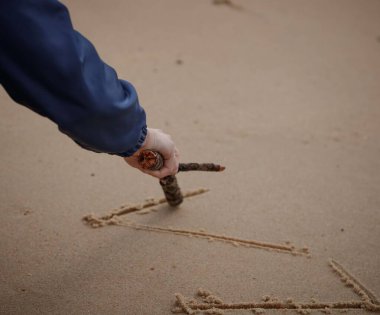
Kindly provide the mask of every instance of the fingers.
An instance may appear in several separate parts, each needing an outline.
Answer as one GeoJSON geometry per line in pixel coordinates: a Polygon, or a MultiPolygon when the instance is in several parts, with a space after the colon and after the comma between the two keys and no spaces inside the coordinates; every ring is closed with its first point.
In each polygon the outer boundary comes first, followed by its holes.
{"type": "Polygon", "coordinates": [[[156,178],[160,179],[170,175],[175,175],[175,173],[173,174],[174,173],[170,170],[166,168],[164,168],[159,171],[150,171],[144,170],[143,172],[156,178]]]}
{"type": "Polygon", "coordinates": [[[139,167],[139,169],[145,173],[157,178],[162,178],[170,175],[174,175],[178,173],[179,163],[179,154],[178,149],[175,148],[175,149],[169,159],[164,159],[164,165],[161,170],[155,171],[145,170],[139,167]]]}
{"type": "Polygon", "coordinates": [[[179,152],[174,143],[170,135],[166,134],[162,131],[158,129],[152,129],[148,128],[148,131],[146,139],[143,145],[134,155],[130,157],[126,157],[125,160],[129,165],[138,169],[144,173],[152,176],[157,178],[161,178],[165,177],[169,175],[174,175],[178,172],[179,164],[179,152]],[[164,160],[164,164],[161,170],[156,171],[152,171],[142,168],[138,161],[138,156],[142,150],[151,150],[159,152],[163,156],[164,160]]]}

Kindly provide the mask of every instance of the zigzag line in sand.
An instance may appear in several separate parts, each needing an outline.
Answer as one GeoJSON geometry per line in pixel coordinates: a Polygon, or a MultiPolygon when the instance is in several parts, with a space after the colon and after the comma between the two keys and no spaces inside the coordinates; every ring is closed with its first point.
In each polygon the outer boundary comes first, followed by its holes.
{"type": "Polygon", "coordinates": [[[351,287],[356,294],[359,295],[362,301],[325,302],[299,303],[294,302],[290,299],[284,302],[268,297],[263,298],[264,302],[225,303],[218,297],[203,289],[199,289],[197,295],[202,298],[203,302],[200,302],[193,299],[187,299],[182,295],[178,293],[175,294],[176,299],[175,308],[171,310],[174,313],[184,313],[190,315],[202,312],[206,314],[223,314],[225,310],[252,310],[258,313],[262,313],[265,309],[272,310],[294,310],[301,314],[310,314],[311,310],[320,310],[329,314],[333,309],[345,311],[356,309],[361,309],[374,312],[380,312],[380,304],[373,293],[369,290],[339,264],[335,260],[330,260],[329,264],[333,270],[347,286],[351,287]]]}
{"type": "MultiPolygon", "coordinates": [[[[109,220],[116,216],[121,216],[129,213],[138,211],[147,208],[152,207],[156,205],[168,203],[165,197],[161,198],[150,198],[148,199],[144,202],[139,204],[131,205],[123,205],[116,209],[110,210],[112,211],[108,214],[101,217],[99,218],[102,220],[109,220]]],[[[209,191],[209,189],[201,188],[194,190],[183,193],[183,198],[187,198],[191,197],[205,193],[209,191]]],[[[84,217],[83,220],[86,220],[86,217],[84,217]]],[[[91,213],[89,216],[93,216],[91,213]]],[[[92,226],[95,227],[97,226],[92,226]]]]}
{"type": "MultiPolygon", "coordinates": [[[[123,215],[166,202],[165,198],[159,199],[151,199],[141,204],[130,206],[123,206],[106,215],[99,217],[92,214],[86,215],[83,219],[84,222],[94,228],[102,227],[108,225],[115,225],[127,227],[139,230],[164,233],[168,233],[176,235],[206,239],[210,241],[217,241],[231,244],[237,247],[240,246],[262,249],[295,255],[302,255],[311,258],[308,248],[296,249],[293,245],[289,244],[284,245],[262,242],[254,240],[248,240],[222,235],[215,234],[202,231],[179,229],[168,227],[161,227],[149,225],[139,224],[129,220],[123,222],[119,217],[123,215]]],[[[209,190],[201,188],[184,194],[185,197],[189,197],[201,194],[206,192],[209,190]]]]}
{"type": "Polygon", "coordinates": [[[311,256],[307,247],[301,249],[297,249],[291,245],[285,245],[262,242],[254,240],[248,240],[222,235],[214,234],[206,232],[191,230],[179,229],[140,224],[129,220],[125,221],[122,221],[118,218],[113,217],[113,218],[106,220],[89,215],[84,218],[85,222],[94,228],[107,225],[113,225],[127,227],[137,230],[143,230],[152,232],[167,233],[184,236],[205,239],[209,240],[210,242],[217,241],[231,244],[237,247],[242,246],[250,248],[256,248],[291,254],[296,256],[298,255],[307,256],[309,259],[311,256]]]}

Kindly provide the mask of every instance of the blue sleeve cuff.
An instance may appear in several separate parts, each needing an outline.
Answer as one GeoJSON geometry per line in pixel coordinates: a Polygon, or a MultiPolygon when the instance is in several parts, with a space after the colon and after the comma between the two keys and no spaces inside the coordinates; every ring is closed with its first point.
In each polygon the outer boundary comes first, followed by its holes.
{"type": "Polygon", "coordinates": [[[124,157],[128,157],[133,155],[135,152],[139,150],[144,143],[147,135],[147,128],[145,125],[142,129],[140,137],[136,145],[132,148],[126,151],[121,153],[117,153],[116,155],[124,157]]]}

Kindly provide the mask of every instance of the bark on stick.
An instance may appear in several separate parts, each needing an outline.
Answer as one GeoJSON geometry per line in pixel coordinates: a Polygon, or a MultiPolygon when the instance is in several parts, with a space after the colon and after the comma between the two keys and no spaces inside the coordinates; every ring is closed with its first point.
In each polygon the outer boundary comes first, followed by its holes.
{"type": "MultiPolygon", "coordinates": [[[[174,175],[170,175],[160,179],[160,184],[162,187],[166,198],[170,206],[176,206],[182,203],[183,197],[180,189],[178,185],[176,177],[174,175]]],[[[164,160],[162,156],[159,152],[148,150],[146,150],[141,152],[138,159],[140,164],[144,169],[155,170],[160,170],[164,164],[164,160]]],[[[224,170],[225,167],[217,164],[211,163],[180,163],[179,166],[178,172],[195,171],[219,172],[224,170]]]]}
{"type": "Polygon", "coordinates": [[[217,164],[211,163],[180,163],[179,166],[178,172],[193,171],[208,171],[219,172],[224,170],[225,168],[226,167],[217,164]]]}
{"type": "MultiPolygon", "coordinates": [[[[182,203],[183,197],[180,189],[178,185],[176,177],[174,175],[170,175],[163,178],[159,181],[165,195],[167,201],[169,205],[173,207],[177,206],[182,203]]],[[[140,153],[138,160],[143,169],[156,170],[160,170],[164,164],[164,160],[162,156],[159,152],[149,150],[145,150],[140,153]]]]}

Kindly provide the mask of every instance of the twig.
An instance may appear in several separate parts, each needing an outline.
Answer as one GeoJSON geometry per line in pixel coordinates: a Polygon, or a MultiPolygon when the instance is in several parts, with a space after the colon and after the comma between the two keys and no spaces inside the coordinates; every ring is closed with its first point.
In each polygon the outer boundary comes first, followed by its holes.
{"type": "Polygon", "coordinates": [[[225,167],[217,164],[211,163],[180,163],[179,166],[178,172],[195,171],[217,172],[219,172],[225,170],[225,167]]]}
{"type": "MultiPolygon", "coordinates": [[[[164,192],[166,199],[170,206],[177,206],[182,203],[183,197],[179,186],[176,178],[174,175],[170,175],[160,179],[160,184],[164,192]]],[[[164,166],[164,158],[159,152],[150,150],[144,150],[139,154],[138,161],[142,168],[154,171],[159,170],[164,166]]],[[[217,172],[222,171],[226,168],[217,164],[209,163],[180,163],[178,171],[210,171],[217,172]]]]}

